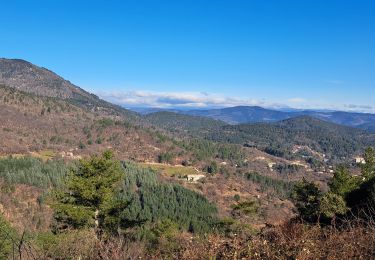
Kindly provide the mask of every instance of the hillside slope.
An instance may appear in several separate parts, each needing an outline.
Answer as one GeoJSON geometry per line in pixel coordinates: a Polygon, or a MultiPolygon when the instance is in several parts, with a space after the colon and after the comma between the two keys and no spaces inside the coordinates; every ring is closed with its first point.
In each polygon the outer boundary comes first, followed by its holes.
{"type": "Polygon", "coordinates": [[[73,104],[86,109],[114,115],[122,115],[133,119],[137,119],[137,113],[125,109],[100,99],[96,95],[89,93],[59,76],[53,72],[45,68],[39,67],[29,62],[18,59],[10,59],[0,58],[0,84],[15,89],[38,96],[49,97],[62,99],[73,104]]]}
{"type": "Polygon", "coordinates": [[[55,152],[68,152],[73,150],[77,154],[88,154],[110,148],[114,148],[121,158],[132,158],[138,160],[156,160],[158,154],[167,150],[173,150],[174,145],[166,140],[160,141],[159,137],[152,131],[147,131],[138,126],[131,124],[127,118],[121,115],[111,115],[103,114],[102,111],[93,112],[59,98],[43,97],[16,90],[10,87],[0,86],[0,118],[1,122],[0,137],[0,153],[6,154],[15,153],[24,153],[45,150],[51,150],[55,152]]]}
{"type": "Polygon", "coordinates": [[[291,152],[295,146],[306,146],[322,154],[324,154],[329,158],[337,158],[348,157],[361,153],[366,146],[371,146],[375,145],[375,135],[371,134],[359,129],[343,126],[306,116],[302,116],[285,120],[272,124],[261,123],[251,124],[245,124],[233,126],[228,126],[224,127],[223,131],[219,133],[213,133],[209,138],[216,141],[226,141],[231,143],[254,144],[257,148],[265,149],[274,154],[286,154],[291,152]]]}

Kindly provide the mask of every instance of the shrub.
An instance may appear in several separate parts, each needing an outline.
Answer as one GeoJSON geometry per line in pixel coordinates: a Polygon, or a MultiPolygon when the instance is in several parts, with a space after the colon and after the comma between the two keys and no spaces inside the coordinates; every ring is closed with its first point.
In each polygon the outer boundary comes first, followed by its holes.
{"type": "Polygon", "coordinates": [[[174,156],[170,153],[166,152],[168,153],[163,153],[158,156],[158,162],[161,163],[172,163],[173,159],[174,156]]]}
{"type": "Polygon", "coordinates": [[[12,229],[10,225],[4,218],[0,213],[0,259],[8,259],[11,255],[13,247],[13,240],[16,240],[17,235],[14,229],[12,229]]]}
{"type": "Polygon", "coordinates": [[[343,215],[347,212],[348,208],[347,208],[345,200],[340,196],[336,194],[331,192],[327,192],[321,199],[320,203],[319,208],[320,213],[325,217],[329,219],[335,218],[337,214],[338,215],[343,215]]]}

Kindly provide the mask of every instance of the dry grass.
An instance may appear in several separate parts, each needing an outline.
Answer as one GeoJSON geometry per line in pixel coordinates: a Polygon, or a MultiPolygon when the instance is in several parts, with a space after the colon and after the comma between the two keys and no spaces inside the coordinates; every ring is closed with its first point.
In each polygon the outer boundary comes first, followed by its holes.
{"type": "Polygon", "coordinates": [[[139,242],[116,239],[101,241],[95,238],[95,234],[91,231],[72,232],[47,246],[34,246],[25,243],[22,249],[23,259],[55,259],[59,257],[77,259],[168,259],[187,259],[191,260],[198,259],[375,259],[375,226],[371,224],[364,224],[356,221],[352,221],[341,228],[330,227],[310,226],[301,223],[291,222],[281,226],[265,228],[260,234],[251,236],[233,235],[229,237],[224,237],[220,235],[212,235],[205,237],[194,237],[188,233],[180,233],[172,238],[161,237],[156,244],[150,245],[145,242],[139,242]]]}

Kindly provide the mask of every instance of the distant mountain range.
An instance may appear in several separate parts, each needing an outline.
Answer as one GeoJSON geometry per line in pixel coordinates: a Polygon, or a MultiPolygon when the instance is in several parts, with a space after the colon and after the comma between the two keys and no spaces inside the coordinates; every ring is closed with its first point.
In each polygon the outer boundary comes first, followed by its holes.
{"type": "Polygon", "coordinates": [[[196,110],[162,109],[160,108],[139,108],[134,110],[142,114],[148,114],[162,111],[166,111],[195,116],[206,117],[222,121],[232,125],[249,123],[272,122],[276,122],[287,119],[303,116],[308,116],[325,121],[347,126],[355,127],[372,132],[375,132],[375,114],[337,111],[328,111],[306,110],[283,111],[268,109],[257,106],[235,106],[237,107],[222,108],[218,109],[196,110]]]}

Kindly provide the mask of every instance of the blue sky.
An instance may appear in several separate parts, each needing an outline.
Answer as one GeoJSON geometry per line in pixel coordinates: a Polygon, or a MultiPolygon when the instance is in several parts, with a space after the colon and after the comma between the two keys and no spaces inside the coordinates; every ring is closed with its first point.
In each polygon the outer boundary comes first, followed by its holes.
{"type": "Polygon", "coordinates": [[[240,105],[287,106],[302,108],[331,108],[375,112],[375,1],[315,0],[271,0],[183,1],[144,1],[140,0],[128,1],[2,1],[0,20],[0,56],[8,58],[21,58],[50,69],[74,83],[109,100],[128,106],[178,106],[195,107],[240,105]]]}

